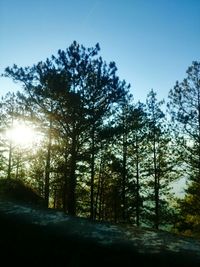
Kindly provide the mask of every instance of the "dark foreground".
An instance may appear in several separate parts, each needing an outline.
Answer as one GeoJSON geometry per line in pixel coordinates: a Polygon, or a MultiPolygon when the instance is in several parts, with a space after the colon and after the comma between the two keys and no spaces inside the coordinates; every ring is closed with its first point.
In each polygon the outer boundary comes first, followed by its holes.
{"type": "Polygon", "coordinates": [[[4,266],[8,266],[11,264],[25,266],[93,266],[141,266],[168,267],[166,266],[195,267],[200,266],[200,242],[190,238],[176,237],[178,236],[166,232],[141,229],[134,227],[121,227],[114,225],[90,222],[89,220],[67,216],[61,212],[50,210],[40,209],[34,206],[14,203],[16,202],[0,201],[0,256],[1,262],[5,261],[4,266]]]}

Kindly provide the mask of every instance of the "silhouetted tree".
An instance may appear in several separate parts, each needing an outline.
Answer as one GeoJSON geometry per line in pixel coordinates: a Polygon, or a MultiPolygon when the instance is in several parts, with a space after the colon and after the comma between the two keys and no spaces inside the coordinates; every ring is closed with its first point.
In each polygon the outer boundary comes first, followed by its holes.
{"type": "Polygon", "coordinates": [[[153,216],[151,213],[150,217],[153,222],[155,228],[158,229],[162,221],[162,212],[167,204],[166,200],[166,196],[169,192],[169,185],[171,174],[171,162],[170,158],[171,154],[170,149],[170,136],[168,130],[167,132],[165,117],[164,113],[161,108],[163,101],[158,102],[156,98],[156,94],[152,89],[147,97],[147,101],[146,108],[147,106],[148,129],[148,141],[147,139],[148,149],[147,151],[148,155],[147,159],[148,175],[147,180],[149,188],[148,196],[149,195],[148,201],[149,203],[148,211],[154,210],[153,216]],[[153,207],[151,204],[153,200],[153,207]]]}
{"type": "Polygon", "coordinates": [[[184,220],[185,228],[195,229],[200,231],[199,227],[200,219],[199,215],[200,211],[200,201],[199,197],[200,187],[200,62],[194,61],[191,66],[187,70],[187,77],[181,82],[177,81],[175,87],[169,92],[169,101],[168,105],[171,113],[172,121],[175,126],[174,129],[177,142],[177,148],[179,151],[179,159],[181,162],[182,171],[182,175],[189,180],[188,181],[185,198],[181,202],[181,206],[184,220]]]}
{"type": "Polygon", "coordinates": [[[14,169],[13,158],[14,148],[13,139],[10,133],[9,136],[7,133],[12,131],[13,127],[14,121],[17,115],[17,105],[16,98],[15,94],[7,93],[5,97],[2,99],[1,106],[1,120],[2,146],[4,147],[2,150],[3,153],[2,156],[5,160],[7,158],[7,160],[6,167],[7,165],[6,175],[8,179],[12,178],[14,169]],[[8,157],[5,157],[4,156],[6,152],[7,156],[8,157]]]}
{"type": "Polygon", "coordinates": [[[94,203],[94,186],[95,164],[96,142],[97,130],[104,121],[113,103],[115,103],[125,94],[125,90],[116,75],[116,67],[114,63],[107,64],[97,57],[100,48],[98,44],[93,48],[87,49],[76,42],[72,42],[74,43],[65,51],[58,50],[58,55],[46,60],[46,62],[40,62],[32,67],[23,68],[19,68],[15,65],[11,68],[7,68],[5,72],[7,76],[11,77],[15,80],[23,83],[25,92],[28,96],[27,101],[33,102],[41,109],[39,109],[45,116],[44,121],[48,122],[48,138],[45,174],[45,197],[48,202],[49,195],[49,180],[51,160],[52,138],[52,131],[57,131],[59,136],[63,141],[65,149],[63,153],[64,157],[64,163],[63,174],[64,184],[63,188],[65,196],[63,206],[71,214],[76,214],[76,209],[77,163],[81,160],[80,153],[82,147],[89,144],[91,154],[90,163],[91,170],[90,195],[91,217],[93,217],[94,203]]]}
{"type": "Polygon", "coordinates": [[[114,62],[111,62],[108,66],[100,57],[92,62],[86,76],[84,97],[83,101],[85,108],[87,112],[86,116],[88,121],[89,127],[90,148],[91,158],[90,162],[91,170],[91,178],[90,183],[91,187],[90,194],[90,215],[92,219],[94,216],[94,191],[95,169],[95,158],[97,157],[97,153],[100,148],[100,141],[98,133],[101,129],[105,123],[105,120],[108,119],[111,114],[111,110],[114,103],[117,104],[126,93],[127,87],[125,83],[121,83],[116,75],[117,68],[114,62]]]}
{"type": "Polygon", "coordinates": [[[134,106],[132,111],[130,115],[131,117],[131,121],[130,146],[130,150],[131,166],[129,166],[129,169],[132,168],[133,178],[131,182],[133,186],[133,192],[131,192],[134,197],[131,201],[133,202],[128,205],[133,207],[135,211],[136,223],[137,227],[140,225],[142,216],[143,196],[144,186],[144,175],[145,171],[144,164],[146,156],[147,134],[147,115],[145,111],[145,105],[139,102],[134,106]]]}

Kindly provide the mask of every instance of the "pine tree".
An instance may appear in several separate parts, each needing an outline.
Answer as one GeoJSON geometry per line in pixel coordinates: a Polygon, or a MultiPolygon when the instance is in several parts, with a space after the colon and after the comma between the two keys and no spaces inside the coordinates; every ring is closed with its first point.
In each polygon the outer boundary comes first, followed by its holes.
{"type": "Polygon", "coordinates": [[[171,177],[171,172],[172,168],[170,156],[171,156],[170,149],[170,136],[167,130],[164,112],[160,109],[164,101],[157,102],[156,94],[152,89],[147,97],[147,102],[146,106],[147,110],[148,126],[148,135],[147,144],[148,148],[146,152],[147,154],[147,182],[149,189],[147,192],[147,200],[146,204],[148,208],[148,212],[147,213],[151,222],[153,222],[153,225],[157,230],[162,223],[162,218],[166,211],[167,201],[166,197],[169,192],[169,188],[171,177]]]}
{"type": "Polygon", "coordinates": [[[138,227],[142,222],[143,207],[144,189],[144,178],[145,168],[144,164],[146,156],[147,129],[147,115],[145,109],[145,105],[139,102],[133,107],[132,113],[131,111],[130,116],[130,151],[129,155],[131,159],[128,167],[131,171],[133,179],[129,182],[132,184],[132,189],[129,194],[135,198],[130,198],[131,202],[129,200],[129,206],[134,208],[134,212],[135,222],[138,227]]]}
{"type": "Polygon", "coordinates": [[[200,210],[200,200],[199,196],[200,188],[200,62],[194,61],[191,66],[187,70],[187,77],[181,82],[177,81],[175,87],[170,91],[169,98],[169,107],[171,112],[172,120],[175,125],[175,130],[177,141],[177,148],[179,152],[179,156],[183,172],[182,173],[187,180],[187,186],[185,198],[181,201],[182,221],[182,227],[185,228],[200,232],[200,216],[199,218],[200,210]]]}
{"type": "Polygon", "coordinates": [[[61,139],[65,149],[63,152],[63,178],[64,182],[63,189],[63,206],[65,210],[72,215],[76,215],[77,194],[76,196],[78,163],[81,161],[81,150],[88,146],[91,152],[90,165],[91,170],[90,189],[90,202],[92,219],[94,215],[94,191],[95,169],[95,158],[99,148],[96,144],[98,128],[103,125],[113,104],[117,102],[125,93],[125,89],[116,74],[117,69],[113,61],[108,65],[99,58],[97,56],[100,49],[98,44],[93,48],[86,48],[75,42],[64,51],[59,50],[57,56],[53,56],[44,62],[40,62],[32,67],[20,68],[15,65],[11,68],[6,68],[5,75],[23,83],[27,104],[35,104],[38,108],[38,112],[43,114],[45,123],[47,124],[48,136],[45,171],[45,197],[48,204],[49,196],[49,186],[50,174],[52,166],[52,151],[53,133],[57,132],[59,138],[61,139]]]}

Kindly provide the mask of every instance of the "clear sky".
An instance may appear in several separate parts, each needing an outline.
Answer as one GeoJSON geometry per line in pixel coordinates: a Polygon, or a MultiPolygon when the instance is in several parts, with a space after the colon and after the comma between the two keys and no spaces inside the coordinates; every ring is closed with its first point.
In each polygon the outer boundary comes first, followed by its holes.
{"type": "MultiPolygon", "coordinates": [[[[159,99],[166,98],[170,89],[174,86],[176,80],[181,81],[185,76],[186,69],[190,66],[193,60],[200,60],[200,0],[0,0],[0,74],[4,71],[5,67],[15,64],[19,66],[29,66],[56,53],[58,49],[66,49],[74,40],[87,47],[93,47],[98,41],[101,48],[100,54],[106,62],[115,61],[117,65],[119,77],[132,84],[131,90],[135,100],[145,101],[147,94],[152,87],[157,93],[159,99]]],[[[0,95],[8,91],[16,90],[17,86],[8,79],[0,77],[0,95]]]]}

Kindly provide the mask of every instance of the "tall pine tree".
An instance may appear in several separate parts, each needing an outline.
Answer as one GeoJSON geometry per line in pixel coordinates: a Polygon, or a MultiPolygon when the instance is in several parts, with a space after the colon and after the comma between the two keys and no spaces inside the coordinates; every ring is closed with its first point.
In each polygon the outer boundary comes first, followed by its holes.
{"type": "Polygon", "coordinates": [[[200,167],[200,62],[194,61],[191,66],[187,70],[187,77],[181,82],[177,82],[174,88],[170,92],[168,105],[171,112],[172,121],[174,125],[177,141],[177,148],[179,152],[179,156],[181,163],[183,177],[187,180],[187,186],[185,198],[181,201],[182,221],[181,225],[182,229],[191,229],[189,230],[200,232],[200,167]]]}

